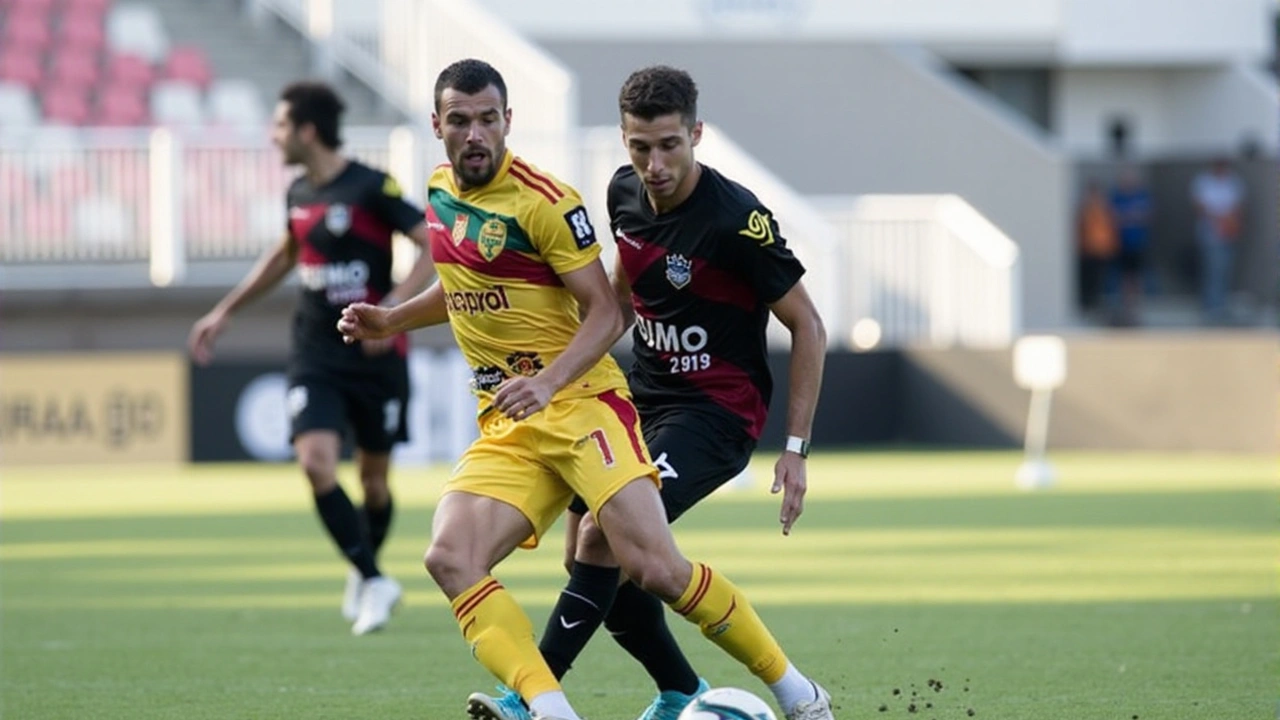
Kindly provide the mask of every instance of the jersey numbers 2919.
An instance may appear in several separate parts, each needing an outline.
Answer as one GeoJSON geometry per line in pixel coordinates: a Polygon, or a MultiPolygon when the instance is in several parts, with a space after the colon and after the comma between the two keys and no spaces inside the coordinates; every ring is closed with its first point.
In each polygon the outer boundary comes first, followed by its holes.
{"type": "Polygon", "coordinates": [[[671,373],[686,373],[709,369],[711,365],[711,356],[707,353],[695,353],[691,354],[686,354],[674,355],[669,358],[671,373]]]}

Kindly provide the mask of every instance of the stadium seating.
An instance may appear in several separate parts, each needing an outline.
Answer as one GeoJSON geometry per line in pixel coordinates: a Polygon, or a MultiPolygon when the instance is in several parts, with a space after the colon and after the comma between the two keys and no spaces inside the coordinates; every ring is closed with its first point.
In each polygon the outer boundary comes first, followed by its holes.
{"type": "Polygon", "coordinates": [[[62,125],[146,126],[154,123],[176,127],[222,125],[232,128],[261,127],[268,117],[259,90],[253,83],[217,77],[204,51],[189,45],[172,45],[159,14],[149,4],[108,0],[0,0],[0,81],[6,88],[0,115],[16,123],[31,124],[29,113],[16,107],[33,105],[44,122],[62,125]],[[31,103],[18,99],[12,85],[25,86],[32,94],[31,103]],[[190,89],[195,88],[198,108],[193,107],[190,89]],[[185,83],[180,90],[171,81],[185,83]]]}
{"type": "Polygon", "coordinates": [[[196,130],[181,162],[185,232],[192,247],[211,256],[223,252],[228,240],[243,241],[246,231],[275,237],[283,226],[283,206],[279,198],[286,172],[272,155],[268,165],[243,153],[201,150],[199,139],[225,133],[262,141],[270,118],[259,88],[250,82],[218,76],[202,48],[173,43],[155,7],[131,0],[0,0],[0,139],[30,149],[32,133],[39,133],[38,150],[0,158],[0,234],[9,233],[12,245],[23,245],[28,259],[56,260],[68,237],[94,257],[113,258],[110,248],[134,244],[147,225],[150,203],[150,168],[145,149],[138,149],[137,134],[116,154],[99,151],[87,156],[78,151],[80,132],[166,126],[182,132],[196,130]]]}

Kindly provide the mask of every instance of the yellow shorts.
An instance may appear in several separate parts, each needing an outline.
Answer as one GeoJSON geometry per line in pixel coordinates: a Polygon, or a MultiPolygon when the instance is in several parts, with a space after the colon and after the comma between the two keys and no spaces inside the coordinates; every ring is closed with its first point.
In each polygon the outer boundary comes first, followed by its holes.
{"type": "Polygon", "coordinates": [[[493,410],[479,419],[480,436],[464,453],[442,492],[466,492],[499,500],[518,508],[532,523],[535,533],[520,546],[535,548],[542,536],[565,510],[575,494],[580,495],[594,513],[621,488],[637,478],[649,477],[657,486],[660,482],[641,433],[638,413],[626,391],[619,389],[589,397],[555,400],[534,416],[517,422],[493,410]]]}

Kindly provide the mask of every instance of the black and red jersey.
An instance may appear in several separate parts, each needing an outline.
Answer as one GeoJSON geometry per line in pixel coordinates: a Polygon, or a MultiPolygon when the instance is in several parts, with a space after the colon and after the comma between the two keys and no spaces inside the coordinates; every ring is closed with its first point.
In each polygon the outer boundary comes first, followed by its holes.
{"type": "Polygon", "coordinates": [[[770,211],[747,189],[705,165],[693,194],[677,208],[659,215],[652,209],[641,181],[629,165],[616,172],[608,188],[608,211],[620,258],[631,287],[636,319],[633,337],[636,360],[628,376],[637,404],[645,408],[694,405],[712,408],[736,422],[753,438],[758,438],[764,425],[773,388],[767,361],[766,327],[769,320],[769,305],[781,299],[800,279],[805,269],[786,246],[770,211]]]}
{"type": "MultiPolygon", "coordinates": [[[[335,328],[344,307],[353,302],[379,303],[392,288],[392,231],[408,232],[425,219],[423,211],[403,199],[400,187],[390,175],[355,161],[349,161],[337,176],[324,185],[314,186],[304,175],[293,182],[287,192],[287,230],[297,244],[299,277],[302,288],[293,328],[294,363],[312,367],[325,367],[345,370],[369,367],[371,359],[365,356],[359,344],[346,345],[335,328]]],[[[399,353],[388,353],[391,358],[403,358],[408,344],[402,336],[398,342],[399,353]]]]}

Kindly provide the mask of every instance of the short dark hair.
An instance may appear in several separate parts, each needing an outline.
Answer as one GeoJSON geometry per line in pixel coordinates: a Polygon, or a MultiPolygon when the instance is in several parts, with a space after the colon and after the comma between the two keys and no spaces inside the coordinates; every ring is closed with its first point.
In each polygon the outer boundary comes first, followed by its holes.
{"type": "Polygon", "coordinates": [[[623,84],[619,94],[619,109],[622,116],[629,114],[645,120],[652,120],[657,117],[673,113],[679,113],[684,123],[691,127],[697,119],[697,86],[688,72],[664,65],[657,65],[640,69],[632,73],[623,84]]]}
{"type": "Polygon", "coordinates": [[[445,89],[453,89],[465,94],[472,95],[480,92],[490,85],[495,86],[499,92],[503,108],[507,107],[507,87],[501,74],[489,63],[476,59],[463,59],[453,63],[441,71],[437,79],[434,90],[434,105],[438,109],[445,89]]]}
{"type": "Polygon", "coordinates": [[[314,125],[319,141],[329,149],[337,149],[343,143],[340,136],[341,116],[347,107],[332,87],[322,82],[314,81],[299,81],[286,86],[280,94],[280,100],[289,104],[288,117],[296,128],[308,124],[314,125]]]}

